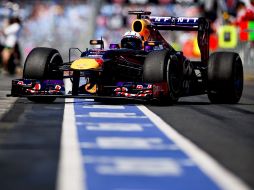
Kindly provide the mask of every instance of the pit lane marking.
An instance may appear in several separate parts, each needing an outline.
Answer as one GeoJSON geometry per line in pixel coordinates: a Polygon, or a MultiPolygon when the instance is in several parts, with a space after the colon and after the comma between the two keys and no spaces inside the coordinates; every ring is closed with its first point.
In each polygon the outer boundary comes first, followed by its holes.
{"type": "Polygon", "coordinates": [[[88,108],[95,109],[93,108],[102,109],[118,109],[116,110],[121,109],[119,110],[124,109],[125,109],[124,106],[118,105],[86,105],[81,108],[88,108]]]}
{"type": "Polygon", "coordinates": [[[84,169],[87,174],[87,186],[89,190],[99,190],[103,189],[112,190],[127,188],[134,190],[139,190],[143,189],[150,190],[167,190],[169,186],[175,189],[185,189],[189,181],[194,180],[195,184],[189,189],[195,189],[218,190],[217,185],[213,182],[197,168],[196,164],[192,164],[192,160],[189,158],[169,139],[151,122],[147,116],[134,105],[126,105],[124,110],[106,109],[96,108],[94,109],[81,107],[85,104],[99,104],[97,103],[85,102],[76,100],[75,109],[75,113],[79,115],[89,115],[90,117],[76,117],[77,122],[83,122],[84,125],[79,125],[77,128],[84,161],[84,169]],[[97,124],[101,122],[116,123],[138,124],[149,123],[151,127],[143,127],[143,132],[90,131],[86,130],[87,124],[85,122],[97,124]],[[150,163],[151,160],[155,162],[159,162],[163,160],[167,160],[156,167],[156,163],[151,164],[155,167],[150,167],[143,163],[150,163]],[[115,113],[120,113],[124,117],[114,117],[115,113]],[[173,168],[178,168],[180,172],[175,172],[173,168]],[[92,113],[97,116],[92,118],[90,113],[92,113]],[[199,187],[201,182],[205,188],[199,187]],[[87,163],[87,157],[92,158],[87,163]],[[168,173],[164,172],[167,167],[168,173]],[[94,158],[97,161],[91,162],[94,158]],[[105,117],[106,113],[109,116],[105,117]]]}
{"type": "Polygon", "coordinates": [[[179,176],[183,173],[181,166],[174,159],[166,158],[154,158],[132,157],[127,157],[129,158],[123,157],[102,157],[98,158],[96,157],[88,156],[86,157],[85,158],[85,162],[91,164],[97,164],[96,169],[97,172],[102,175],[123,175],[146,176],[152,177],[169,176],[179,176]]]}
{"type": "MultiPolygon", "coordinates": [[[[116,180],[111,176],[124,177],[119,179],[127,179],[123,176],[130,177],[146,177],[151,176],[160,178],[164,176],[170,176],[181,177],[186,167],[194,168],[198,167],[203,172],[218,185],[221,189],[236,190],[248,190],[249,188],[238,178],[222,167],[214,160],[184,137],[177,132],[160,118],[144,106],[133,106],[132,110],[136,107],[145,115],[129,112],[128,108],[125,112],[120,112],[116,118],[111,116],[116,112],[107,112],[101,108],[85,108],[85,114],[80,114],[76,115],[77,122],[75,127],[75,118],[69,119],[65,117],[74,117],[73,106],[66,106],[63,125],[62,141],[67,141],[61,144],[61,159],[59,173],[58,190],[67,189],[90,189],[96,182],[90,180],[100,179],[106,177],[106,179],[116,180]],[[122,134],[127,131],[96,130],[100,134],[95,134],[93,130],[90,130],[92,137],[82,134],[82,132],[88,132],[87,124],[92,125],[99,126],[99,123],[110,123],[115,119],[118,124],[122,121],[132,121],[129,123],[136,121],[143,122],[149,119],[155,126],[151,128],[157,128],[167,137],[169,141],[175,143],[176,148],[174,152],[179,148],[188,156],[183,158],[165,157],[154,157],[155,155],[148,157],[141,154],[137,155],[133,154],[136,148],[128,143],[123,147],[124,141],[117,139],[109,133],[118,131],[122,134]],[[122,157],[114,153],[109,155],[97,155],[101,150],[115,151],[130,151],[131,155],[122,157]],[[63,140],[69,135],[64,134],[68,127],[72,129],[72,136],[69,141],[63,140]],[[76,153],[73,156],[71,146],[64,145],[66,142],[75,144],[76,153]],[[162,165],[155,165],[158,161],[162,161],[162,165]],[[69,167],[75,168],[71,173],[69,167]],[[69,124],[64,124],[64,122],[69,120],[69,124]],[[106,113],[112,117],[105,117],[106,113]],[[169,169],[165,173],[164,167],[169,169]],[[94,173],[92,168],[94,168],[97,174],[94,173]],[[91,187],[86,183],[92,183],[91,187]],[[71,163],[69,162],[78,162],[78,164],[71,163]],[[66,151],[69,153],[62,153],[62,151],[66,151]],[[103,137],[107,133],[107,138],[103,137]],[[87,178],[84,172],[87,172],[87,178]],[[93,141],[94,138],[98,140],[93,141]],[[104,144],[106,141],[107,145],[104,144]],[[95,114],[90,114],[92,112],[95,114]],[[76,141],[75,143],[71,141],[76,141]],[[77,177],[72,177],[76,175],[77,177]]],[[[147,151],[159,151],[154,144],[148,144],[149,148],[147,151]]],[[[114,189],[128,189],[133,190],[133,187],[125,187],[126,182],[114,189]]],[[[142,141],[142,146],[136,150],[145,151],[144,145],[142,141]]],[[[91,102],[84,102],[83,100],[82,104],[94,104],[91,102]]],[[[77,113],[80,108],[76,108],[75,112],[77,113]]],[[[162,141],[158,138],[156,142],[162,141]]],[[[74,107],[81,107],[79,104],[74,107]]],[[[172,144],[167,142],[165,145],[172,144]]],[[[172,150],[166,150],[171,152],[172,155],[172,150]]],[[[144,130],[144,126],[140,125],[144,130]]],[[[144,140],[143,136],[141,139],[144,140]]]]}
{"type": "Polygon", "coordinates": [[[178,146],[174,144],[164,144],[162,139],[160,138],[151,138],[123,137],[97,137],[95,142],[94,143],[82,142],[80,144],[81,148],[90,148],[107,149],[132,150],[179,150],[178,146]]]}
{"type": "Polygon", "coordinates": [[[124,113],[118,112],[117,113],[111,112],[90,112],[87,114],[80,114],[76,115],[76,117],[80,117],[81,118],[85,117],[104,118],[147,118],[147,116],[137,116],[136,113],[128,113],[122,112],[124,113]]]}
{"type": "Polygon", "coordinates": [[[205,152],[199,148],[188,139],[183,136],[179,133],[173,128],[154,113],[144,106],[137,106],[161,131],[169,138],[173,140],[185,153],[189,155],[200,168],[223,189],[234,190],[250,190],[250,188],[239,178],[225,168],[221,165],[214,159],[211,157],[205,152]]]}
{"type": "Polygon", "coordinates": [[[85,174],[83,170],[83,164],[81,152],[78,141],[77,133],[77,129],[75,124],[74,109],[74,99],[69,99],[65,99],[64,117],[63,118],[62,129],[60,151],[60,159],[58,168],[58,177],[56,187],[57,190],[86,190],[85,182],[84,178],[85,174]]]}
{"type": "Polygon", "coordinates": [[[89,124],[89,123],[80,122],[75,124],[83,126],[84,125],[85,125],[87,130],[90,131],[124,131],[131,131],[135,132],[139,131],[142,132],[143,130],[143,126],[139,124],[120,123],[100,123],[96,124],[92,123],[89,124]]]}

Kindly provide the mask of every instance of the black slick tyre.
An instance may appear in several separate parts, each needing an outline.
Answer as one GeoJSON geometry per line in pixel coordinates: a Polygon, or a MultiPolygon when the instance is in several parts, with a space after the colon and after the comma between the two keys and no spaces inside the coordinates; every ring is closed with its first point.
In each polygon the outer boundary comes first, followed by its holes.
{"type": "Polygon", "coordinates": [[[210,55],[208,66],[208,97],[211,103],[220,103],[231,104],[238,103],[241,97],[243,89],[243,69],[242,62],[240,57],[237,53],[231,52],[216,52],[210,55]]]}
{"type": "Polygon", "coordinates": [[[169,91],[167,95],[162,95],[160,98],[160,104],[169,105],[177,102],[180,95],[181,89],[182,70],[182,66],[179,64],[176,56],[168,50],[163,50],[159,51],[154,51],[148,54],[148,55],[145,60],[145,62],[143,68],[143,81],[145,82],[152,83],[156,83],[167,82],[169,91]]]}
{"type": "Polygon", "coordinates": [[[56,49],[41,47],[37,47],[32,50],[27,57],[24,66],[23,74],[23,78],[30,79],[60,79],[60,81],[63,77],[63,72],[59,71],[59,67],[63,62],[62,58],[60,54],[56,49]]]}
{"type": "MultiPolygon", "coordinates": [[[[48,80],[62,80],[63,78],[63,72],[59,70],[59,67],[63,62],[62,58],[59,52],[55,49],[43,47],[37,47],[32,50],[27,57],[24,66],[23,74],[23,78],[27,79],[48,80]]],[[[28,100],[38,103],[50,103],[54,102],[56,98],[54,97],[41,97],[37,96],[39,97],[28,97],[28,100]]]]}
{"type": "Polygon", "coordinates": [[[167,50],[164,50],[160,51],[153,51],[148,54],[145,60],[143,68],[143,78],[144,82],[155,83],[162,82],[166,80],[166,65],[169,55],[169,51],[167,50]]]}

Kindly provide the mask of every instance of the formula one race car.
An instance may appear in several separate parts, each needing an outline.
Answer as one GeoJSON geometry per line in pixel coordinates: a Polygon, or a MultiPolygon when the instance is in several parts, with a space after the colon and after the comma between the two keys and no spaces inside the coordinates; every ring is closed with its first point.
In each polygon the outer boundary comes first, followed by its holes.
{"type": "Polygon", "coordinates": [[[111,44],[109,49],[104,49],[104,44],[103,40],[91,40],[90,44],[100,46],[100,48],[87,49],[86,51],[82,52],[80,58],[76,60],[63,63],[62,57],[56,49],[41,47],[34,48],[27,57],[24,66],[23,79],[12,80],[12,88],[10,96],[25,97],[34,102],[53,102],[57,97],[94,98],[92,99],[107,98],[120,98],[148,100],[157,100],[167,103],[175,103],[180,97],[204,94],[208,94],[209,99],[213,103],[237,103],[241,98],[243,87],[243,68],[241,58],[237,53],[231,52],[215,52],[209,56],[209,23],[205,18],[173,17],[162,17],[150,16],[151,12],[139,11],[129,11],[129,14],[133,14],[138,17],[132,24],[132,31],[126,33],[120,44],[111,44]],[[192,61],[186,58],[181,51],[176,51],[160,34],[159,30],[168,30],[197,31],[197,38],[201,56],[201,61],[192,61]],[[69,92],[65,89],[64,78],[70,78],[72,83],[72,88],[69,92]]]}

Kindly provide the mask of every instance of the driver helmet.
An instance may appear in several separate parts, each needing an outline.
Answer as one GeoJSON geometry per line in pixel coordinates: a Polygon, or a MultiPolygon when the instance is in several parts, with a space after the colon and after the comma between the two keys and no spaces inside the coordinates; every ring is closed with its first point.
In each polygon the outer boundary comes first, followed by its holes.
{"type": "Polygon", "coordinates": [[[141,50],[142,48],[142,38],[140,34],[134,31],[129,31],[125,33],[121,41],[121,47],[124,48],[132,49],[137,50],[141,50]]]}

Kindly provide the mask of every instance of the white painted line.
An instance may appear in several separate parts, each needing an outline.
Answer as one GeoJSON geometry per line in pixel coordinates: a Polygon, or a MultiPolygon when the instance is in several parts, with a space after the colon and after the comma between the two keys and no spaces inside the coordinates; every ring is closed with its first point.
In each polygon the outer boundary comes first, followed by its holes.
{"type": "Polygon", "coordinates": [[[64,116],[62,126],[61,144],[60,153],[60,159],[58,173],[57,186],[57,190],[86,190],[85,183],[85,175],[83,169],[83,162],[81,154],[81,150],[78,142],[77,129],[75,125],[74,104],[73,106],[74,99],[66,99],[65,102],[66,102],[64,112],[64,116]]]}
{"type": "Polygon", "coordinates": [[[200,168],[205,174],[209,177],[220,187],[225,190],[250,190],[250,188],[239,178],[225,168],[221,165],[214,159],[211,157],[205,152],[192,143],[192,142],[184,137],[169,125],[162,120],[162,119],[147,108],[146,107],[141,105],[142,106],[136,106],[147,116],[148,116],[153,123],[169,138],[175,142],[200,168]]]}
{"type": "Polygon", "coordinates": [[[84,105],[86,106],[82,106],[82,108],[89,109],[89,108],[92,109],[118,109],[116,110],[120,109],[123,110],[121,109],[125,109],[125,107],[120,105],[84,105]]]}
{"type": "Polygon", "coordinates": [[[82,99],[83,101],[90,102],[94,102],[94,99],[82,99]]]}
{"type": "MultiPolygon", "coordinates": [[[[95,124],[86,124],[86,130],[91,131],[115,131],[132,132],[140,132],[144,131],[143,126],[139,124],[125,123],[97,123],[95,124]]],[[[78,122],[77,125],[79,125],[78,122]]]]}
{"type": "Polygon", "coordinates": [[[120,176],[118,175],[145,176],[155,177],[174,176],[179,176],[182,174],[182,170],[180,166],[175,160],[168,158],[169,159],[157,158],[125,158],[121,159],[122,158],[118,159],[113,159],[113,163],[109,164],[99,164],[96,168],[97,172],[102,175],[113,175],[120,176]]]}
{"type": "Polygon", "coordinates": [[[70,79],[69,78],[65,78],[64,81],[65,91],[65,95],[67,95],[69,91],[73,90],[72,89],[72,83],[70,79]]]}
{"type": "Polygon", "coordinates": [[[87,148],[110,149],[115,150],[113,149],[126,150],[170,150],[172,151],[179,150],[179,146],[178,148],[177,145],[173,144],[164,144],[163,140],[160,138],[154,138],[134,137],[97,137],[95,143],[87,142],[81,142],[80,144],[81,148],[87,148]]]}
{"type": "Polygon", "coordinates": [[[137,116],[136,113],[128,113],[122,112],[124,113],[118,112],[117,113],[111,112],[89,112],[87,116],[87,114],[79,114],[75,116],[78,117],[84,117],[101,118],[129,118],[127,119],[132,118],[148,118],[145,116],[137,116]]]}

